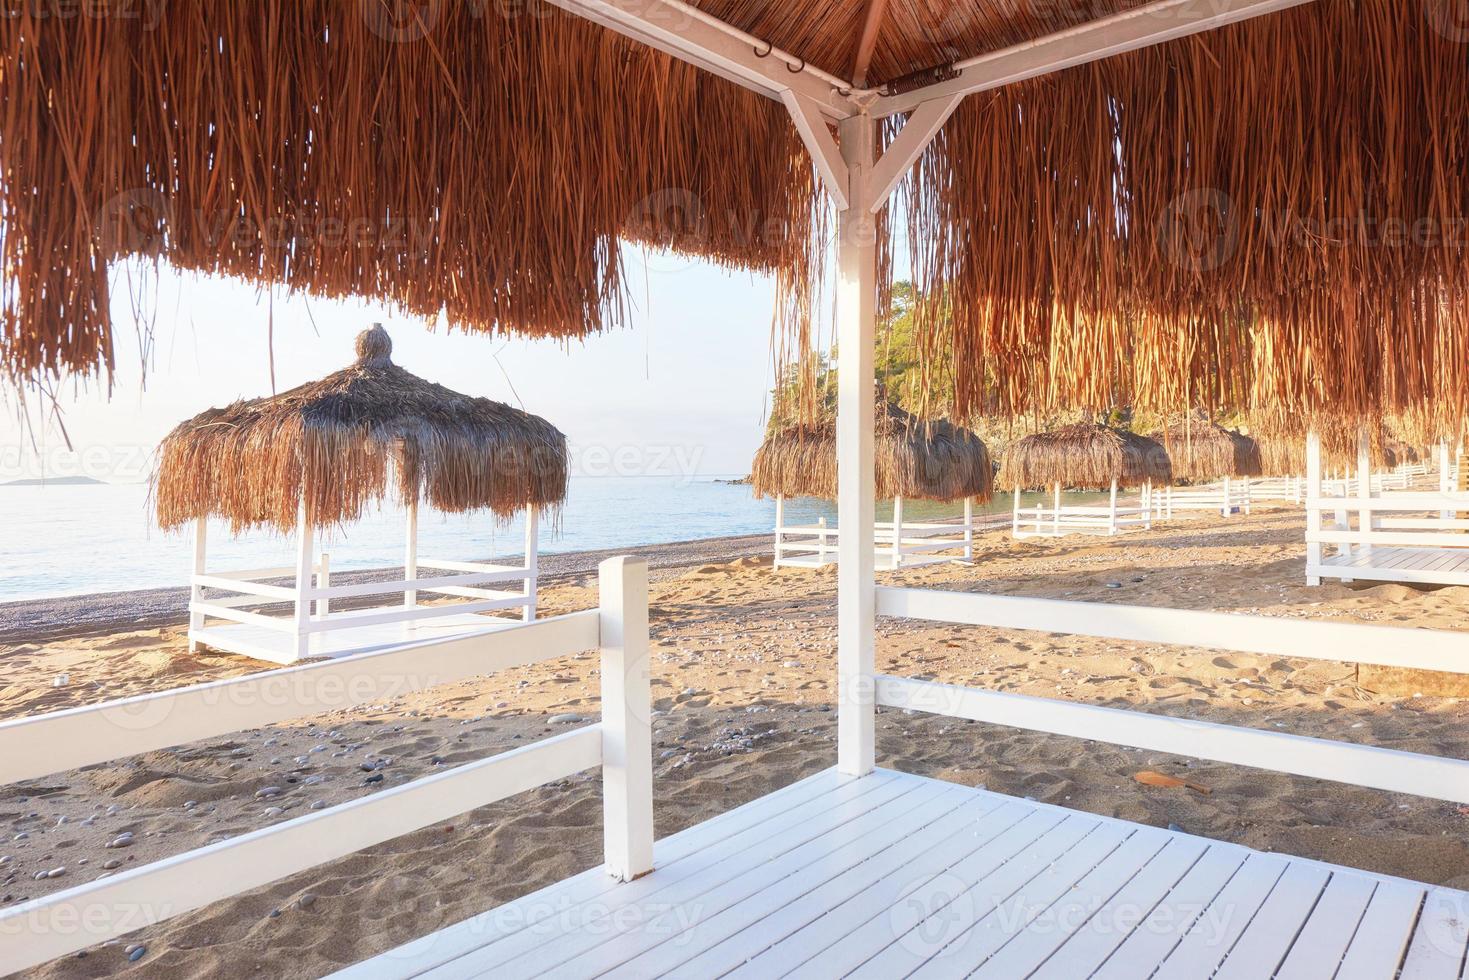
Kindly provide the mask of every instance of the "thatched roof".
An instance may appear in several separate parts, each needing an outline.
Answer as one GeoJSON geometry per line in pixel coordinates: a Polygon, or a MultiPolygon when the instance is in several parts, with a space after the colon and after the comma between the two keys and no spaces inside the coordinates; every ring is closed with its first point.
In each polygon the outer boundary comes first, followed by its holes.
{"type": "MultiPolygon", "coordinates": [[[[164,16],[51,16],[45,3],[21,3],[0,21],[0,363],[14,381],[110,370],[113,344],[107,261],[128,254],[327,296],[362,295],[468,330],[576,337],[620,322],[630,299],[617,254],[619,238],[647,242],[777,276],[788,336],[810,338],[808,290],[821,283],[827,201],[782,105],[533,0],[533,14],[479,3],[312,0],[173,0],[164,16]]],[[[890,270],[895,242],[905,237],[918,280],[920,333],[952,361],[956,414],[1009,414],[1125,403],[1162,410],[1268,407],[1303,417],[1370,417],[1419,405],[1455,423],[1469,414],[1469,253],[1460,234],[1469,188],[1469,64],[1447,2],[1333,0],[1309,4],[967,97],[906,179],[903,236],[879,219],[880,254],[890,270]]],[[[696,5],[812,67],[897,92],[964,59],[1140,4],[1142,0],[1044,4],[965,0],[885,5],[869,60],[858,46],[868,5],[842,0],[694,0],[696,5]]]]}
{"type": "Polygon", "coordinates": [[[1211,480],[1227,477],[1254,477],[1262,475],[1261,450],[1253,438],[1209,421],[1189,420],[1166,428],[1159,432],[1149,434],[1149,438],[1165,447],[1172,465],[1173,478],[1180,480],[1211,480]]]}
{"type": "Polygon", "coordinates": [[[1137,486],[1149,481],[1160,484],[1171,482],[1172,472],[1168,454],[1160,443],[1128,431],[1098,424],[1083,422],[1052,431],[1027,436],[1012,443],[1005,455],[999,478],[1002,488],[1048,487],[1057,483],[1075,489],[1106,490],[1115,479],[1120,486],[1137,486]]]}
{"type": "MultiPolygon", "coordinates": [[[[945,420],[920,420],[889,401],[878,406],[875,450],[877,498],[951,501],[971,497],[985,503],[992,497],[993,465],[985,444],[973,433],[945,420]]],[[[755,455],[750,481],[757,496],[812,497],[834,500],[837,496],[836,421],[828,419],[818,424],[789,426],[769,434],[755,455]]]]}
{"type": "Polygon", "coordinates": [[[273,397],[243,401],[204,412],[173,429],[160,446],[154,489],[158,524],[170,529],[205,515],[227,519],[236,530],[256,526],[293,529],[303,493],[314,525],[323,526],[356,520],[368,505],[390,496],[405,504],[419,499],[446,513],[488,508],[503,519],[520,510],[554,511],[566,497],[568,458],[566,437],[547,420],[495,401],[463,395],[417,377],[391,362],[392,343],[383,327],[375,325],[356,338],[357,360],[350,367],[273,397]]]}

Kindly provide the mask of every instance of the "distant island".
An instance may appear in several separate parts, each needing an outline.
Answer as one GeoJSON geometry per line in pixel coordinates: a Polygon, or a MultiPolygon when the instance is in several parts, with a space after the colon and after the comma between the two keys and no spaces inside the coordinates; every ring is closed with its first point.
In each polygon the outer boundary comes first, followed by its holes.
{"type": "Polygon", "coordinates": [[[68,477],[45,478],[27,478],[0,483],[0,486],[68,486],[91,485],[107,485],[105,481],[85,476],[66,476],[68,477]]]}

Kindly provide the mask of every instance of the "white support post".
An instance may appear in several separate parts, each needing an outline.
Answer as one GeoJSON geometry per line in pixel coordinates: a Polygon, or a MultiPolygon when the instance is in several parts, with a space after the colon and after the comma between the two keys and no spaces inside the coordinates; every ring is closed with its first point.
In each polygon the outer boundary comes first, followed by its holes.
{"type": "Polygon", "coordinates": [[[1053,530],[1054,536],[1059,537],[1061,532],[1061,483],[1057,481],[1054,485],[1053,506],[1054,506],[1053,515],[1053,530]]]}
{"type": "Polygon", "coordinates": [[[1223,500],[1222,517],[1228,518],[1233,514],[1231,484],[1231,479],[1229,475],[1225,475],[1223,482],[1223,500]]]}
{"type": "Polygon", "coordinates": [[[1150,479],[1143,483],[1141,494],[1142,506],[1144,514],[1144,525],[1146,530],[1151,530],[1154,516],[1154,490],[1150,479]]]}
{"type": "Polygon", "coordinates": [[[818,518],[818,527],[821,529],[818,537],[818,565],[823,566],[827,560],[827,548],[828,542],[826,530],[827,530],[827,519],[824,515],[818,518]]]}
{"type": "Polygon", "coordinates": [[[1111,482],[1110,490],[1109,519],[1109,535],[1114,536],[1118,533],[1118,528],[1117,524],[1118,516],[1118,481],[1114,478],[1111,482]]]}
{"type": "Polygon", "coordinates": [[[609,874],[625,882],[652,871],[654,834],[652,784],[651,697],[649,668],[648,571],[645,560],[617,556],[599,564],[599,605],[601,662],[605,865],[609,874]]]}
{"type": "Polygon", "coordinates": [[[973,507],[973,498],[966,497],[963,503],[964,507],[963,518],[965,527],[964,534],[964,557],[966,561],[973,561],[974,526],[973,507]]]}
{"type": "Polygon", "coordinates": [[[538,572],[539,563],[538,554],[538,511],[533,507],[527,507],[525,514],[524,561],[526,572],[524,587],[525,604],[522,617],[524,622],[533,622],[537,616],[538,572]]]}
{"type": "Polygon", "coordinates": [[[298,510],[297,539],[297,557],[295,581],[294,617],[297,659],[309,656],[310,635],[309,631],[311,610],[314,540],[314,533],[304,488],[298,510]]]}
{"type": "Polygon", "coordinates": [[[777,568],[781,567],[782,561],[782,549],[784,522],[784,496],[778,495],[775,502],[774,555],[773,565],[777,568]]]}
{"type": "Polygon", "coordinates": [[[1359,551],[1362,555],[1370,555],[1372,550],[1370,539],[1373,521],[1370,503],[1372,491],[1370,447],[1370,436],[1365,426],[1359,428],[1357,461],[1358,479],[1358,497],[1362,504],[1358,513],[1359,551]]]}
{"type": "Polygon", "coordinates": [[[875,622],[874,535],[875,512],[874,425],[875,402],[874,353],[876,288],[876,231],[868,189],[874,157],[875,125],[865,114],[842,120],[839,132],[841,153],[848,170],[849,206],[839,213],[837,307],[838,379],[838,526],[843,530],[838,539],[838,772],[859,777],[871,773],[875,764],[875,622]]]}
{"type": "MultiPolygon", "coordinates": [[[[320,557],[316,577],[317,589],[322,590],[330,588],[331,581],[330,570],[330,555],[324,551],[320,557]]],[[[324,618],[329,614],[330,606],[329,597],[323,596],[316,600],[316,615],[320,618],[324,618]]]]}
{"type": "Polygon", "coordinates": [[[894,500],[893,514],[892,546],[893,550],[892,569],[896,570],[901,567],[903,554],[903,534],[902,530],[903,518],[903,498],[897,496],[894,500]]]}
{"type": "MultiPolygon", "coordinates": [[[[418,576],[417,554],[418,532],[418,503],[416,498],[409,504],[406,515],[404,576],[406,581],[416,580],[418,576]]],[[[413,608],[417,602],[417,590],[406,589],[404,593],[404,607],[413,608]]]]}
{"type": "MultiPolygon", "coordinates": [[[[1450,452],[1447,440],[1442,440],[1439,445],[1439,476],[1440,492],[1446,494],[1454,491],[1454,485],[1451,477],[1450,460],[1450,452]]],[[[1441,519],[1449,520],[1454,518],[1455,512],[1448,510],[1443,510],[1440,514],[1441,519]]]]}
{"type": "Polygon", "coordinates": [[[1018,537],[1020,533],[1021,493],[1021,489],[1018,485],[1014,487],[1012,501],[1012,537],[1018,537]]]}
{"type": "Polygon", "coordinates": [[[193,570],[190,589],[189,635],[188,648],[190,653],[197,653],[200,645],[195,635],[204,627],[205,615],[194,610],[194,606],[203,601],[203,587],[195,582],[194,578],[206,574],[207,534],[207,518],[202,516],[196,520],[192,566],[193,570]]]}
{"type": "Polygon", "coordinates": [[[1321,530],[1321,510],[1318,503],[1322,494],[1321,444],[1319,434],[1313,430],[1307,434],[1306,453],[1306,510],[1308,586],[1320,586],[1320,577],[1313,572],[1321,564],[1323,555],[1322,545],[1314,539],[1321,530]]]}

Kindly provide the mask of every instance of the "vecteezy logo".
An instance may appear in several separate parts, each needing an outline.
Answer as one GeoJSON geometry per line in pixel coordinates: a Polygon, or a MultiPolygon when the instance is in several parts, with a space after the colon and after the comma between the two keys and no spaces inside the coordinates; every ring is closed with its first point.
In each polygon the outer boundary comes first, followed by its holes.
{"type": "Polygon", "coordinates": [[[1433,29],[1442,36],[1457,43],[1469,43],[1469,0],[1422,0],[1423,12],[1433,29]]]}
{"type": "Polygon", "coordinates": [[[98,211],[95,226],[97,242],[107,255],[135,255],[158,256],[164,253],[168,229],[172,215],[170,203],[161,192],[151,188],[135,188],[110,197],[98,211]]]}
{"type": "Polygon", "coordinates": [[[1177,266],[1197,272],[1213,271],[1233,257],[1238,244],[1239,227],[1229,196],[1215,189],[1195,189],[1175,197],[1158,219],[1157,232],[1160,251],[1177,266]]]}
{"type": "Polygon", "coordinates": [[[364,21],[369,29],[378,36],[393,43],[407,43],[421,40],[435,28],[442,14],[444,0],[359,0],[364,21]]]}

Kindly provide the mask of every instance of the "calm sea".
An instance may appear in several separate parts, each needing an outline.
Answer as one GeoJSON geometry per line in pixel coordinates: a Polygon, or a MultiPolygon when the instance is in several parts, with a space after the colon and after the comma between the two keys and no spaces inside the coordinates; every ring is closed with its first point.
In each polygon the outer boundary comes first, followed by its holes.
{"type": "MultiPolygon", "coordinates": [[[[151,524],[146,484],[0,486],[0,509],[5,525],[0,534],[0,601],[184,585],[191,564],[192,532],[164,533],[151,524]]],[[[559,531],[541,530],[541,550],[547,553],[605,549],[766,532],[773,528],[774,502],[755,499],[748,487],[705,479],[650,477],[588,477],[572,479],[559,531]]],[[[480,559],[520,553],[524,534],[519,522],[500,527],[490,515],[447,515],[426,511],[420,513],[420,553],[442,558],[480,559]]],[[[388,508],[328,536],[333,569],[384,567],[402,563],[402,512],[388,508]]],[[[293,565],[292,541],[279,535],[256,532],[233,538],[223,526],[210,528],[210,567],[258,568],[293,565]]],[[[835,504],[803,499],[787,503],[787,522],[808,523],[824,515],[835,524],[835,504]]],[[[906,504],[904,515],[916,521],[959,514],[958,506],[906,504]]],[[[1008,511],[1008,498],[998,498],[990,507],[997,512],[1008,511]]],[[[879,505],[879,518],[890,517],[890,508],[879,505]]]]}

